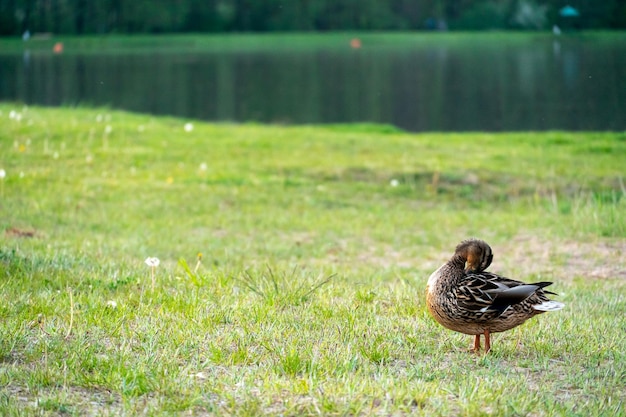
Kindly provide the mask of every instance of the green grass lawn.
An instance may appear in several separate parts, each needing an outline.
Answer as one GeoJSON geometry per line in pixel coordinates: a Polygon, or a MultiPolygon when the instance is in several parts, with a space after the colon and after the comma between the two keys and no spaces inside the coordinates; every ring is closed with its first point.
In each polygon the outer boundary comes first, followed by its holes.
{"type": "MultiPolygon", "coordinates": [[[[296,51],[322,49],[326,51],[336,48],[344,52],[351,40],[357,37],[370,47],[416,47],[432,45],[433,41],[453,46],[457,44],[467,47],[468,41],[482,44],[500,42],[528,42],[534,39],[553,38],[552,33],[505,32],[495,36],[490,32],[456,33],[382,32],[328,32],[324,33],[296,32],[286,33],[192,34],[77,36],[56,36],[24,42],[19,38],[0,38],[0,52],[20,52],[24,50],[51,52],[54,44],[61,41],[64,45],[64,53],[113,53],[129,51],[136,53],[143,52],[148,53],[210,51],[219,52],[230,51],[234,52],[255,51],[296,51]]],[[[626,36],[618,32],[584,32],[586,37],[605,39],[620,39],[626,36]]]]}
{"type": "MultiPolygon", "coordinates": [[[[457,48],[502,46],[502,43],[512,44],[532,42],[538,40],[554,39],[552,32],[504,31],[427,33],[423,32],[375,32],[328,32],[322,33],[304,32],[270,33],[207,34],[125,35],[98,35],[75,36],[54,35],[42,38],[34,38],[27,42],[18,37],[0,37],[0,53],[20,53],[24,51],[52,53],[53,46],[59,41],[64,44],[63,54],[70,54],[78,52],[82,54],[95,53],[119,53],[130,52],[134,53],[201,52],[230,52],[237,53],[253,51],[276,51],[280,52],[293,51],[322,50],[327,51],[335,49],[345,51],[351,39],[358,38],[369,48],[413,48],[430,47],[434,44],[457,48]]],[[[572,40],[593,42],[599,44],[605,42],[613,43],[626,41],[626,31],[583,31],[568,34],[560,39],[560,43],[572,40]]]]}
{"type": "Polygon", "coordinates": [[[626,133],[407,134],[385,126],[368,125],[311,127],[211,124],[98,109],[49,109],[0,104],[0,168],[7,175],[0,180],[0,415],[320,415],[625,416],[626,386],[626,133]],[[509,332],[495,335],[491,354],[481,357],[467,352],[473,338],[446,330],[430,319],[423,300],[427,276],[451,255],[457,242],[472,235],[489,241],[496,255],[491,270],[521,280],[551,280],[566,309],[539,317],[509,332]],[[143,261],[156,256],[162,262],[153,272],[143,261]]]}

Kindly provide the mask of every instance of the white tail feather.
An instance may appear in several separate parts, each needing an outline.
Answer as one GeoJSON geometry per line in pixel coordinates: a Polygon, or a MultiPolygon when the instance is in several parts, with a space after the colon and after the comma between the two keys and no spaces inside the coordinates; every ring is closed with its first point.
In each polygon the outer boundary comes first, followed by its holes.
{"type": "Polygon", "coordinates": [[[533,306],[534,309],[540,311],[556,311],[561,309],[564,308],[565,304],[555,301],[547,301],[540,304],[536,305],[533,306]]]}

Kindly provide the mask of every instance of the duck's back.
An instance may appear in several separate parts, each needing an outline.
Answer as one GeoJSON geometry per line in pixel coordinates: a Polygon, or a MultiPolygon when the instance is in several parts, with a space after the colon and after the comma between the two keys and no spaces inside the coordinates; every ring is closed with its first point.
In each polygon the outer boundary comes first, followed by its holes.
{"type": "MultiPolygon", "coordinates": [[[[549,300],[543,288],[551,284],[550,282],[543,282],[528,284],[491,273],[487,272],[465,274],[447,286],[436,286],[442,282],[431,277],[428,288],[427,303],[429,310],[438,322],[449,329],[467,334],[480,334],[487,330],[491,332],[502,332],[517,326],[536,315],[546,311],[557,310],[564,306],[560,303],[549,300]]],[[[449,272],[444,264],[435,274],[449,272]]]]}

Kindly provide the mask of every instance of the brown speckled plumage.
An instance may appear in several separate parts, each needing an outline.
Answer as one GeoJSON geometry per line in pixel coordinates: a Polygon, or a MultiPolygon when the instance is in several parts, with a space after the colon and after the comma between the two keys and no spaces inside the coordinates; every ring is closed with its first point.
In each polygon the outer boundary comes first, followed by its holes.
{"type": "Polygon", "coordinates": [[[485,352],[490,350],[490,333],[503,332],[524,323],[528,319],[543,312],[562,309],[564,304],[549,300],[546,294],[555,294],[543,289],[552,282],[541,282],[529,284],[507,278],[486,271],[493,258],[491,247],[485,242],[478,239],[468,239],[458,245],[452,258],[433,273],[428,280],[427,289],[427,306],[434,319],[448,329],[475,336],[474,351],[480,350],[480,335],[485,335],[485,352]]]}

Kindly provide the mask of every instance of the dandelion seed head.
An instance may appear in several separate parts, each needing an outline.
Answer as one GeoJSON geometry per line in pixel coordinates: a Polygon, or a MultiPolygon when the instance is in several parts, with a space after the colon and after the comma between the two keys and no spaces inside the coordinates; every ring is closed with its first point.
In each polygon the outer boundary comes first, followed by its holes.
{"type": "Polygon", "coordinates": [[[194,127],[192,123],[187,123],[184,125],[184,129],[187,133],[188,132],[194,131],[193,130],[194,127]]]}
{"type": "Polygon", "coordinates": [[[397,187],[399,185],[399,181],[396,179],[392,179],[390,182],[390,186],[393,187],[397,187]]]}
{"type": "Polygon", "coordinates": [[[110,308],[115,309],[117,306],[117,302],[113,300],[108,300],[106,304],[107,307],[110,308]]]}
{"type": "Polygon", "coordinates": [[[53,157],[54,159],[58,159],[59,158],[59,154],[58,152],[54,152],[53,157]]]}
{"type": "Polygon", "coordinates": [[[201,171],[205,171],[209,168],[208,167],[207,163],[203,163],[205,162],[201,163],[199,168],[201,171]]]}
{"type": "Polygon", "coordinates": [[[145,261],[146,265],[150,266],[151,267],[158,267],[160,263],[160,261],[158,258],[154,257],[147,257],[145,261]]]}
{"type": "Polygon", "coordinates": [[[4,169],[0,169],[0,179],[4,179],[6,176],[6,171],[4,169]]]}
{"type": "Polygon", "coordinates": [[[145,131],[145,129],[144,125],[140,125],[137,127],[137,131],[140,132],[140,133],[145,131]]]}
{"type": "Polygon", "coordinates": [[[96,122],[101,123],[103,120],[103,116],[101,114],[97,114],[96,117],[96,122]]]}
{"type": "Polygon", "coordinates": [[[112,126],[110,125],[106,125],[105,128],[105,134],[110,134],[112,131],[112,126]]]}

